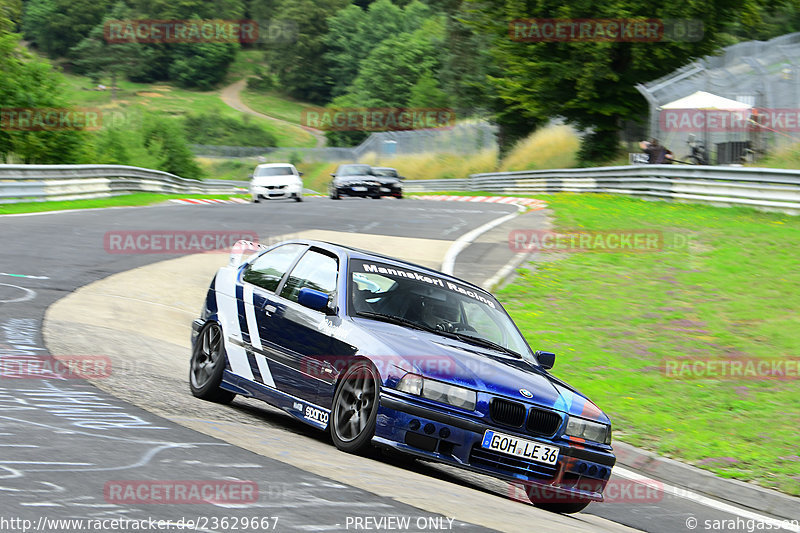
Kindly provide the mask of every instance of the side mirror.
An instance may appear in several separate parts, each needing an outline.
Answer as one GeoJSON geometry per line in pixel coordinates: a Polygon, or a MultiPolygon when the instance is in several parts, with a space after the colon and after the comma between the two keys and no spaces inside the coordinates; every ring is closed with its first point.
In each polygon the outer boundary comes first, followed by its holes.
{"type": "Polygon", "coordinates": [[[333,177],[336,177],[336,174],[334,173],[329,174],[333,177]]]}
{"type": "Polygon", "coordinates": [[[251,179],[255,176],[253,174],[249,174],[248,177],[250,179],[251,179]]]}
{"type": "Polygon", "coordinates": [[[298,303],[303,306],[314,310],[326,312],[326,314],[329,310],[329,296],[321,291],[305,287],[300,289],[298,296],[298,303]]]}
{"type": "Polygon", "coordinates": [[[543,369],[548,370],[552,369],[555,362],[556,354],[551,352],[540,351],[536,351],[535,355],[539,364],[543,369]]]}
{"type": "Polygon", "coordinates": [[[400,180],[404,180],[407,178],[403,176],[398,176],[398,179],[400,180]]]}
{"type": "Polygon", "coordinates": [[[302,176],[305,174],[302,172],[298,172],[299,177],[300,176],[302,176]]]}

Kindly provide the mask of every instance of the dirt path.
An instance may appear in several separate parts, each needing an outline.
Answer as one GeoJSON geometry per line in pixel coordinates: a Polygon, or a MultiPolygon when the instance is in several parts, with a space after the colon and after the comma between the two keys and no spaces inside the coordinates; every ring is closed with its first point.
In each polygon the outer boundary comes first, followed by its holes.
{"type": "Polygon", "coordinates": [[[267,115],[254,110],[249,107],[241,100],[240,93],[246,86],[246,78],[225,87],[221,90],[220,96],[224,103],[230,107],[244,113],[265,118],[277,123],[294,127],[298,127],[313,135],[316,140],[316,147],[319,148],[325,147],[326,143],[326,139],[322,131],[312,128],[292,123],[288,121],[267,115]]]}

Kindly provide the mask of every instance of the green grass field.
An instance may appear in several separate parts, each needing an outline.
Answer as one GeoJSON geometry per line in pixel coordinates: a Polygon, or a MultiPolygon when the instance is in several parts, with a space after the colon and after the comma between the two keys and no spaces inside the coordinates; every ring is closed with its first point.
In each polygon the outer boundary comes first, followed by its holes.
{"type": "Polygon", "coordinates": [[[800,217],[745,209],[645,201],[622,196],[558,194],[541,197],[553,211],[557,229],[601,230],[644,229],[665,231],[665,250],[652,253],[576,253],[544,256],[544,261],[530,264],[511,285],[499,291],[499,296],[534,348],[559,353],[554,373],[586,393],[613,418],[616,438],[710,470],[721,476],[751,481],[800,496],[800,462],[795,435],[800,423],[800,384],[797,380],[755,379],[683,379],[666,377],[662,365],[675,358],[736,360],[797,357],[800,350],[800,275],[796,250],[800,249],[800,217]],[[690,245],[670,247],[684,237],[691,238],[690,245]]]}
{"type": "Polygon", "coordinates": [[[297,124],[301,124],[303,110],[312,105],[293,100],[288,97],[271,92],[262,92],[245,89],[241,94],[241,99],[247,106],[256,111],[297,124]]]}
{"type": "MultiPolygon", "coordinates": [[[[315,145],[314,137],[300,128],[283,126],[267,119],[244,114],[227,106],[221,99],[217,91],[202,92],[183,89],[167,84],[145,84],[119,80],[116,101],[112,97],[112,91],[108,89],[101,91],[93,90],[89,78],[65,74],[67,82],[66,93],[72,105],[78,107],[97,107],[103,110],[104,120],[140,121],[142,112],[153,112],[169,116],[183,116],[189,113],[196,114],[218,115],[257,124],[263,129],[273,133],[279,147],[311,147],[315,145]]],[[[191,144],[194,140],[188,134],[188,140],[191,144]]]]}
{"type": "Polygon", "coordinates": [[[249,198],[249,195],[181,195],[150,193],[133,193],[129,194],[105,198],[65,201],[31,202],[12,204],[0,204],[0,215],[65,210],[149,205],[161,203],[176,198],[199,198],[212,199],[249,198]]]}

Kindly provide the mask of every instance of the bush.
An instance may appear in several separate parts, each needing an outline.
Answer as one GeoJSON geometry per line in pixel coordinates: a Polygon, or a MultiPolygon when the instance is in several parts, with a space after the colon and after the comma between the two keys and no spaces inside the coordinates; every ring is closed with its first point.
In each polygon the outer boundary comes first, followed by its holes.
{"type": "Polygon", "coordinates": [[[571,127],[564,125],[548,126],[537,130],[516,144],[505,157],[500,166],[501,171],[525,170],[575,167],[578,162],[578,153],[580,146],[580,140],[577,134],[571,127]]]}
{"type": "Polygon", "coordinates": [[[276,76],[268,72],[259,66],[256,71],[256,75],[247,79],[247,89],[248,89],[260,92],[266,92],[274,89],[277,85],[276,76]]]}
{"type": "Polygon", "coordinates": [[[375,153],[370,153],[361,158],[360,162],[376,166],[386,166],[396,168],[401,175],[409,179],[432,179],[455,178],[466,178],[471,174],[495,171],[497,161],[497,150],[487,149],[471,155],[436,153],[430,153],[400,156],[381,159],[375,153]]]}
{"type": "Polygon", "coordinates": [[[218,113],[189,115],[184,119],[184,129],[188,138],[195,144],[234,146],[245,146],[268,147],[276,146],[277,140],[273,133],[265,130],[256,124],[251,124],[232,118],[223,116],[218,113]]]}

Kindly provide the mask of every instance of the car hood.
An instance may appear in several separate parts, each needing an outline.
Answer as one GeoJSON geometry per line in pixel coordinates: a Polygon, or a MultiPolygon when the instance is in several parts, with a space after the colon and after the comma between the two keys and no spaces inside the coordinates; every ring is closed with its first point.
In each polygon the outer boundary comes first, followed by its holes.
{"type": "Polygon", "coordinates": [[[378,182],[377,178],[375,176],[367,175],[356,175],[352,176],[347,176],[337,177],[333,180],[337,183],[345,184],[348,183],[378,182]]]}
{"type": "Polygon", "coordinates": [[[266,176],[254,177],[251,181],[252,185],[260,186],[265,185],[271,185],[283,183],[290,183],[299,180],[299,177],[291,174],[286,175],[270,176],[266,176]]]}
{"type": "Polygon", "coordinates": [[[489,349],[419,330],[412,329],[392,324],[356,318],[358,326],[380,340],[385,357],[379,356],[375,357],[377,365],[391,364],[430,378],[466,386],[473,389],[523,402],[529,402],[577,416],[610,424],[608,417],[584,395],[540,368],[524,360],[489,349]],[[522,388],[533,396],[529,399],[521,393],[522,388]]]}

